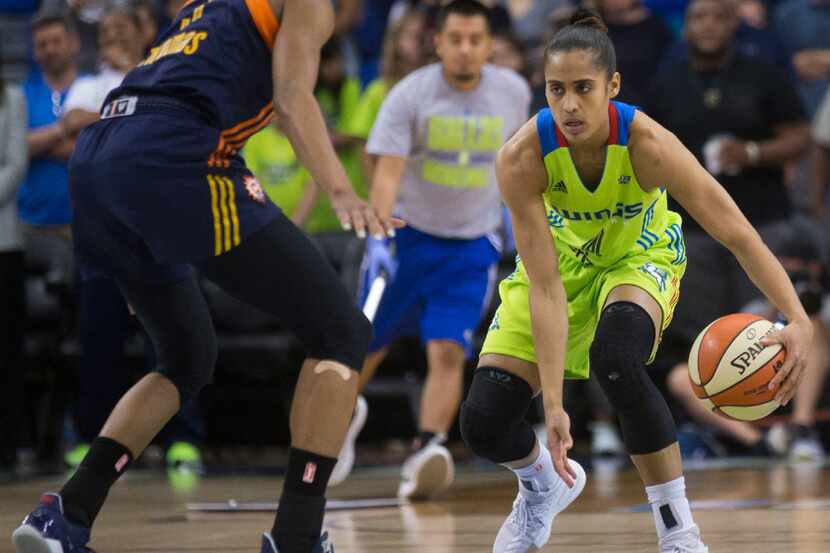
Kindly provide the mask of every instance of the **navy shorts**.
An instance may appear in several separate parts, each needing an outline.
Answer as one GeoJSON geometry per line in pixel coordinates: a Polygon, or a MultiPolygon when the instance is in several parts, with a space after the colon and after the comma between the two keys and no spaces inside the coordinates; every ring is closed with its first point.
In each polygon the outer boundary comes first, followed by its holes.
{"type": "Polygon", "coordinates": [[[277,217],[281,212],[266,196],[240,156],[236,155],[221,163],[209,162],[219,140],[219,130],[213,127],[199,111],[185,103],[168,97],[150,96],[124,103],[122,111],[103,109],[117,115],[102,120],[84,130],[79,137],[69,167],[70,189],[74,212],[73,233],[82,275],[102,274],[120,279],[159,284],[179,279],[190,273],[190,264],[226,252],[277,217]]]}

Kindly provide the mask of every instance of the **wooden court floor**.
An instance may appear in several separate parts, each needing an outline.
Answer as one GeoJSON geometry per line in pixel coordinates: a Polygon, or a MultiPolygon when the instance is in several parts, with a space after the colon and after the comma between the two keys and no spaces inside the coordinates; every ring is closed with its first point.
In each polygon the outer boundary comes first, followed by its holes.
{"type": "MultiPolygon", "coordinates": [[[[687,484],[697,519],[711,553],[830,553],[830,469],[820,467],[754,466],[745,460],[720,467],[687,471],[687,484]]],[[[187,505],[196,502],[224,502],[232,498],[240,502],[273,501],[280,491],[280,479],[257,476],[213,477],[177,483],[177,489],[161,474],[135,472],[116,485],[94,531],[92,545],[98,553],[143,552],[258,553],[260,532],[271,526],[272,515],[262,512],[210,513],[188,511],[187,505]]],[[[464,466],[451,493],[441,501],[387,508],[343,510],[328,513],[325,524],[333,539],[337,553],[425,553],[490,552],[497,529],[509,511],[515,491],[515,480],[506,472],[464,466]]],[[[628,468],[617,470],[606,466],[590,471],[588,483],[581,497],[555,521],[552,540],[543,551],[565,553],[657,553],[652,518],[636,475],[628,468]]],[[[11,553],[10,532],[36,500],[40,491],[58,489],[60,479],[0,485],[0,553],[11,553]]],[[[348,482],[332,491],[330,498],[347,499],[393,497],[397,484],[396,472],[392,467],[360,470],[348,482]]]]}

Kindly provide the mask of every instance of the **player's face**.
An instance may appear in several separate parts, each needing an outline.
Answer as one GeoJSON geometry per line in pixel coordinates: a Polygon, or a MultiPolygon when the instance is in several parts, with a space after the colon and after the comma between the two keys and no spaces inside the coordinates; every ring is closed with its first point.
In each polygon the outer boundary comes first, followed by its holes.
{"type": "Polygon", "coordinates": [[[473,81],[477,79],[490,54],[492,42],[486,19],[482,16],[467,16],[456,14],[450,14],[446,19],[443,27],[438,33],[435,40],[436,50],[446,73],[454,79],[464,82],[473,81]]]}
{"type": "Polygon", "coordinates": [[[686,16],[684,35],[691,49],[701,55],[718,55],[729,47],[733,39],[737,24],[734,14],[727,4],[719,0],[696,0],[688,9],[686,16]]]}
{"type": "Polygon", "coordinates": [[[546,97],[558,127],[570,143],[576,144],[587,141],[608,128],[608,102],[619,93],[620,75],[616,72],[609,81],[606,71],[595,64],[595,53],[589,50],[573,50],[566,52],[556,52],[548,57],[545,69],[546,89],[546,97]]]}
{"type": "Polygon", "coordinates": [[[55,75],[65,72],[71,65],[72,61],[78,50],[79,46],[77,38],[68,32],[66,28],[60,23],[55,23],[40,28],[33,34],[33,52],[35,60],[47,75],[55,75]]]}

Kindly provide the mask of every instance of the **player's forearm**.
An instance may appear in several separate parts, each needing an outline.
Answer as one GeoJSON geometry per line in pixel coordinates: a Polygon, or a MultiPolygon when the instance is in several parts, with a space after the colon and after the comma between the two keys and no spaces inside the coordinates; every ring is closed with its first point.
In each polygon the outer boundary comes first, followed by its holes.
{"type": "Polygon", "coordinates": [[[275,100],[275,109],[278,127],[289,139],[302,165],[309,170],[313,179],[330,195],[338,194],[348,191],[350,187],[348,179],[331,143],[322,114],[314,96],[310,91],[291,90],[292,85],[279,88],[275,100]]]}
{"type": "Polygon", "coordinates": [[[546,410],[563,407],[563,387],[568,326],[567,311],[567,302],[563,285],[559,282],[543,285],[530,284],[529,297],[532,330],[537,358],[537,362],[546,410]]]}
{"type": "Polygon", "coordinates": [[[800,301],[788,276],[778,260],[771,252],[754,229],[750,227],[741,230],[738,239],[727,245],[748,276],[757,287],[786,318],[790,322],[806,321],[808,317],[800,301]]]}

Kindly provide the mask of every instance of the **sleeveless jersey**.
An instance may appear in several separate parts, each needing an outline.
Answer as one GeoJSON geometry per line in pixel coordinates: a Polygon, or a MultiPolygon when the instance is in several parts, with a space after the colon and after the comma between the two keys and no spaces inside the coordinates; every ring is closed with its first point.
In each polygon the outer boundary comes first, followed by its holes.
{"type": "Polygon", "coordinates": [[[665,189],[661,187],[650,192],[643,191],[633,170],[628,149],[629,129],[637,108],[618,102],[610,102],[609,107],[610,131],[603,175],[598,187],[592,192],[584,186],[572,160],[566,138],[557,127],[549,107],[541,110],[537,117],[537,131],[541,142],[542,154],[548,177],[548,185],[543,195],[549,223],[560,256],[575,258],[586,267],[610,267],[628,255],[642,252],[652,247],[663,237],[667,237],[670,248],[676,252],[676,259],[679,264],[685,259],[680,228],[681,217],[668,209],[665,189]]]}
{"type": "Polygon", "coordinates": [[[121,86],[109,94],[109,100],[126,95],[165,95],[187,102],[205,114],[210,123],[221,131],[215,150],[208,163],[215,167],[229,167],[229,161],[252,135],[267,125],[272,117],[273,80],[271,54],[279,24],[267,0],[189,0],[178,13],[171,26],[162,33],[146,58],[126,76],[121,86]]]}

